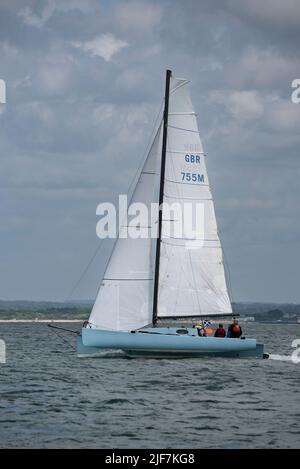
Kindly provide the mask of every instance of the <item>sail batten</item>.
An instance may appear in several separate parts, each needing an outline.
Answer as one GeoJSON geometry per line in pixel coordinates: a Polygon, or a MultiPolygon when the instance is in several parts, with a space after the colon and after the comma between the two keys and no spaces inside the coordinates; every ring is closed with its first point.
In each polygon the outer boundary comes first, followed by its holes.
{"type": "MultiPolygon", "coordinates": [[[[199,321],[203,320],[203,315],[189,315],[191,316],[185,315],[187,316],[170,316],[158,317],[158,323],[167,323],[173,321],[179,321],[183,322],[190,321],[199,321]]],[[[213,312],[209,312],[205,314],[205,319],[208,319],[232,317],[234,315],[231,313],[223,313],[213,312]]],[[[235,314],[235,316],[240,316],[237,314],[235,314]]]]}

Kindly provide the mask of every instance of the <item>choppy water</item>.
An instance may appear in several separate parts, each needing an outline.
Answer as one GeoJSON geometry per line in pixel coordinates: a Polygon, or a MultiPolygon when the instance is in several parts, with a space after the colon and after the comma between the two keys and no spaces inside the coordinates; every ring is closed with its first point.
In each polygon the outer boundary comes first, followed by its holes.
{"type": "MultiPolygon", "coordinates": [[[[107,355],[97,359],[78,359],[69,344],[60,341],[45,324],[0,324],[0,338],[7,341],[7,365],[0,365],[0,447],[137,448],[196,448],[209,447],[234,448],[257,447],[300,447],[300,365],[279,359],[275,360],[184,359],[177,360],[127,359],[118,353],[107,355]]],[[[300,336],[300,325],[265,325],[249,324],[245,326],[248,336],[255,336],[266,343],[266,351],[276,354],[291,355],[291,341],[300,336]]],[[[66,335],[67,339],[72,342],[73,336],[66,335]]]]}

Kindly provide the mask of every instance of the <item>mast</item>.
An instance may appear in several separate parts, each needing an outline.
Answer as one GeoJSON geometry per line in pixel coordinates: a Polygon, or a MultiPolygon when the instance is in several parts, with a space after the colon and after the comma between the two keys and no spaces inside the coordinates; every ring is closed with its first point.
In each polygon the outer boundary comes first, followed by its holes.
{"type": "Polygon", "coordinates": [[[166,160],[167,138],[168,122],[169,102],[170,84],[171,70],[166,70],[165,95],[164,107],[163,128],[162,150],[161,163],[160,180],[159,201],[158,234],[156,245],[156,253],[155,262],[154,283],[153,308],[153,325],[155,325],[157,321],[157,309],[158,297],[159,275],[160,250],[161,244],[162,220],[162,208],[164,189],[165,166],[166,160]]]}

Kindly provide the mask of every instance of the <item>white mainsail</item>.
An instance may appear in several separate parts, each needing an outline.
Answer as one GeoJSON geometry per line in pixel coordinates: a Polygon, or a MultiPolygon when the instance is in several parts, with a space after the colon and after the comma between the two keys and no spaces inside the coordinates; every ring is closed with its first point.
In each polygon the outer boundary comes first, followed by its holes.
{"type": "Polygon", "coordinates": [[[190,203],[193,208],[198,204],[202,204],[204,218],[201,239],[192,240],[183,233],[180,238],[170,236],[170,231],[166,227],[170,220],[168,210],[163,211],[162,233],[159,268],[159,280],[157,314],[158,319],[168,317],[185,317],[222,315],[233,314],[226,284],[223,262],[222,250],[218,234],[213,201],[208,179],[202,145],[199,134],[196,116],[192,105],[186,80],[181,80],[171,77],[170,88],[167,147],[164,188],[164,204],[178,203],[183,207],[183,203],[190,203]]]}
{"type": "MultiPolygon", "coordinates": [[[[193,109],[186,80],[182,80],[171,77],[170,90],[167,141],[167,150],[166,154],[161,238],[158,277],[157,319],[172,318],[182,318],[233,314],[226,284],[221,244],[218,234],[213,202],[206,170],[205,159],[197,125],[196,116],[193,109]],[[172,236],[172,227],[176,222],[172,211],[166,210],[167,206],[171,207],[175,203],[182,208],[187,202],[193,208],[202,203],[204,220],[199,239],[192,239],[184,232],[179,236],[172,236]]],[[[116,242],[96,298],[89,320],[90,326],[102,329],[127,331],[143,327],[151,323],[153,318],[154,258],[156,240],[151,239],[152,225],[158,221],[148,219],[143,221],[143,228],[148,230],[148,238],[122,238],[122,232],[127,226],[121,226],[120,236],[116,242]]],[[[160,172],[162,145],[162,127],[160,125],[138,180],[130,202],[143,202],[150,209],[151,203],[158,202],[159,170],[160,172]]]]}
{"type": "MultiPolygon", "coordinates": [[[[151,220],[147,218],[142,222],[141,229],[147,230],[148,237],[135,239],[128,237],[122,239],[122,233],[127,227],[121,225],[119,236],[116,242],[96,298],[89,320],[91,326],[103,329],[116,330],[130,330],[142,327],[152,322],[153,274],[154,269],[153,256],[153,242],[151,235],[152,224],[157,224],[155,219],[151,220]]],[[[130,203],[144,203],[148,208],[150,215],[150,206],[157,197],[157,193],[159,181],[159,171],[158,164],[161,151],[161,125],[157,132],[150,150],[143,167],[131,199],[130,203]]]]}

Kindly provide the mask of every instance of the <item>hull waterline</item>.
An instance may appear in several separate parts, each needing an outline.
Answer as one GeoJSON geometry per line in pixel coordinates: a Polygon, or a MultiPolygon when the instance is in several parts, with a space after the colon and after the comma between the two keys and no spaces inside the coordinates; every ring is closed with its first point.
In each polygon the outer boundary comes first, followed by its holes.
{"type": "Polygon", "coordinates": [[[255,339],[238,339],[206,337],[199,337],[195,329],[184,328],[180,329],[172,328],[150,328],[139,331],[126,332],[120,331],[111,331],[96,329],[83,328],[81,334],[77,340],[77,352],[79,357],[88,357],[100,355],[106,350],[122,350],[127,355],[131,357],[158,358],[191,358],[208,356],[212,356],[234,358],[247,358],[251,357],[262,358],[266,358],[264,352],[264,346],[257,343],[255,339]]]}

